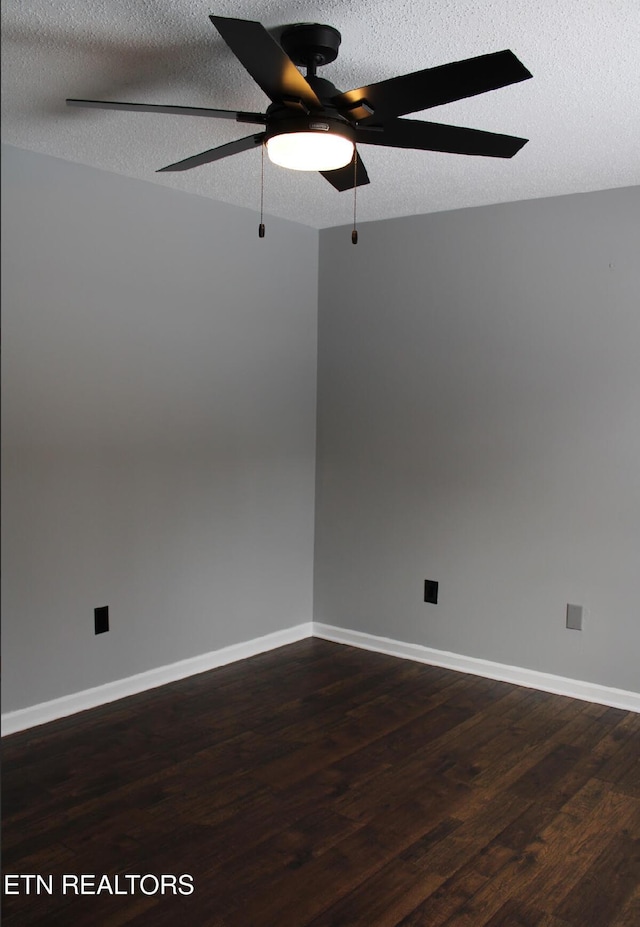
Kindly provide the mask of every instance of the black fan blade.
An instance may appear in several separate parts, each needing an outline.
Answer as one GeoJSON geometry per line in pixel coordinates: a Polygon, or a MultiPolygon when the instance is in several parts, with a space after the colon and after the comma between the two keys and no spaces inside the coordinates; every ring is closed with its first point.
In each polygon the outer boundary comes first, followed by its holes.
{"type": "Polygon", "coordinates": [[[366,169],[360,156],[358,153],[355,175],[356,181],[354,185],[354,169],[353,160],[345,167],[330,171],[321,171],[322,176],[326,178],[338,191],[343,192],[354,188],[354,186],[362,186],[370,183],[366,169]]]}
{"type": "Polygon", "coordinates": [[[262,143],[266,133],[260,133],[255,135],[251,135],[203,152],[199,154],[169,165],[156,172],[172,172],[188,170],[250,149],[262,143]]]}
{"type": "Polygon", "coordinates": [[[411,73],[345,92],[334,97],[331,102],[347,116],[351,108],[361,118],[355,120],[363,122],[368,119],[374,122],[380,122],[388,118],[421,111],[439,105],[497,89],[533,77],[510,49],[411,73]]]}
{"type": "Polygon", "coordinates": [[[211,15],[210,19],[224,40],[249,73],[271,100],[298,108],[302,107],[308,110],[322,109],[322,104],[305,78],[281,47],[260,22],[211,15]]]}
{"type": "Polygon", "coordinates": [[[265,124],[266,118],[264,114],[174,105],[163,105],[136,103],[110,102],[75,99],[66,99],[66,105],[78,107],[160,113],[230,119],[245,123],[265,124]]]}
{"type": "Polygon", "coordinates": [[[414,120],[396,119],[387,121],[382,128],[374,126],[358,126],[355,130],[357,142],[384,146],[503,158],[511,158],[527,143],[526,139],[467,128],[414,120]]]}

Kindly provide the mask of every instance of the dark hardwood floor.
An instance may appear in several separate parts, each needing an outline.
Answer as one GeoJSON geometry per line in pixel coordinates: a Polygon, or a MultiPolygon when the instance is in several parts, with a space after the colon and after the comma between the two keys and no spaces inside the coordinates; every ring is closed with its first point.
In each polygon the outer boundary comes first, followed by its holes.
{"type": "Polygon", "coordinates": [[[105,927],[190,924],[196,927],[534,927],[632,927],[640,924],[640,715],[312,639],[3,739],[3,872],[51,877],[51,895],[32,880],[10,880],[2,901],[5,926],[105,927]],[[74,882],[62,878],[85,874],[85,888],[95,892],[106,874],[99,894],[72,894],[74,882]],[[192,876],[192,894],[172,894],[190,885],[162,877],[192,876]]]}

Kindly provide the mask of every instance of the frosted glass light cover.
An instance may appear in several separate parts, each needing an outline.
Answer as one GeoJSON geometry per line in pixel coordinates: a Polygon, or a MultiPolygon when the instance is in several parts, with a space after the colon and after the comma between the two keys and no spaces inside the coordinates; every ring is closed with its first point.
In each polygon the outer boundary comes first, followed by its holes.
{"type": "Polygon", "coordinates": [[[273,136],[267,140],[267,150],[270,160],[277,165],[295,170],[312,171],[329,171],[344,167],[353,159],[354,146],[352,142],[340,135],[323,132],[292,132],[273,136]]]}

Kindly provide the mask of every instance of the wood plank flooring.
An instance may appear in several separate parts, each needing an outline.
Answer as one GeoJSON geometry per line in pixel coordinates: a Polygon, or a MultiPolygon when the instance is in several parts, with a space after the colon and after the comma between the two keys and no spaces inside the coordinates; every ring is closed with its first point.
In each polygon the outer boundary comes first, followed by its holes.
{"type": "Polygon", "coordinates": [[[3,873],[51,877],[52,894],[36,890],[35,880],[8,882],[15,894],[2,893],[5,926],[56,925],[72,927],[142,927],[187,924],[197,927],[640,927],[640,715],[311,639],[266,654],[3,739],[3,873]],[[87,888],[95,892],[103,875],[109,876],[98,894],[62,892],[62,876],[85,874],[87,888]],[[161,894],[161,876],[192,876],[194,891],[183,896],[170,878],[161,894]]]}

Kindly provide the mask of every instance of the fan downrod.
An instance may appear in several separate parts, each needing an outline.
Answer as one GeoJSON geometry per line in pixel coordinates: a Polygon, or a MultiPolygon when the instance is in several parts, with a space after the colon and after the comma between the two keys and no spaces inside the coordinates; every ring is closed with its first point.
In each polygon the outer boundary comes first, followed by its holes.
{"type": "Polygon", "coordinates": [[[341,35],[339,31],[331,26],[314,23],[299,23],[286,28],[280,36],[280,43],[286,53],[297,66],[306,67],[308,71],[308,76],[314,76],[317,67],[324,66],[336,59],[341,41],[341,35]]]}

